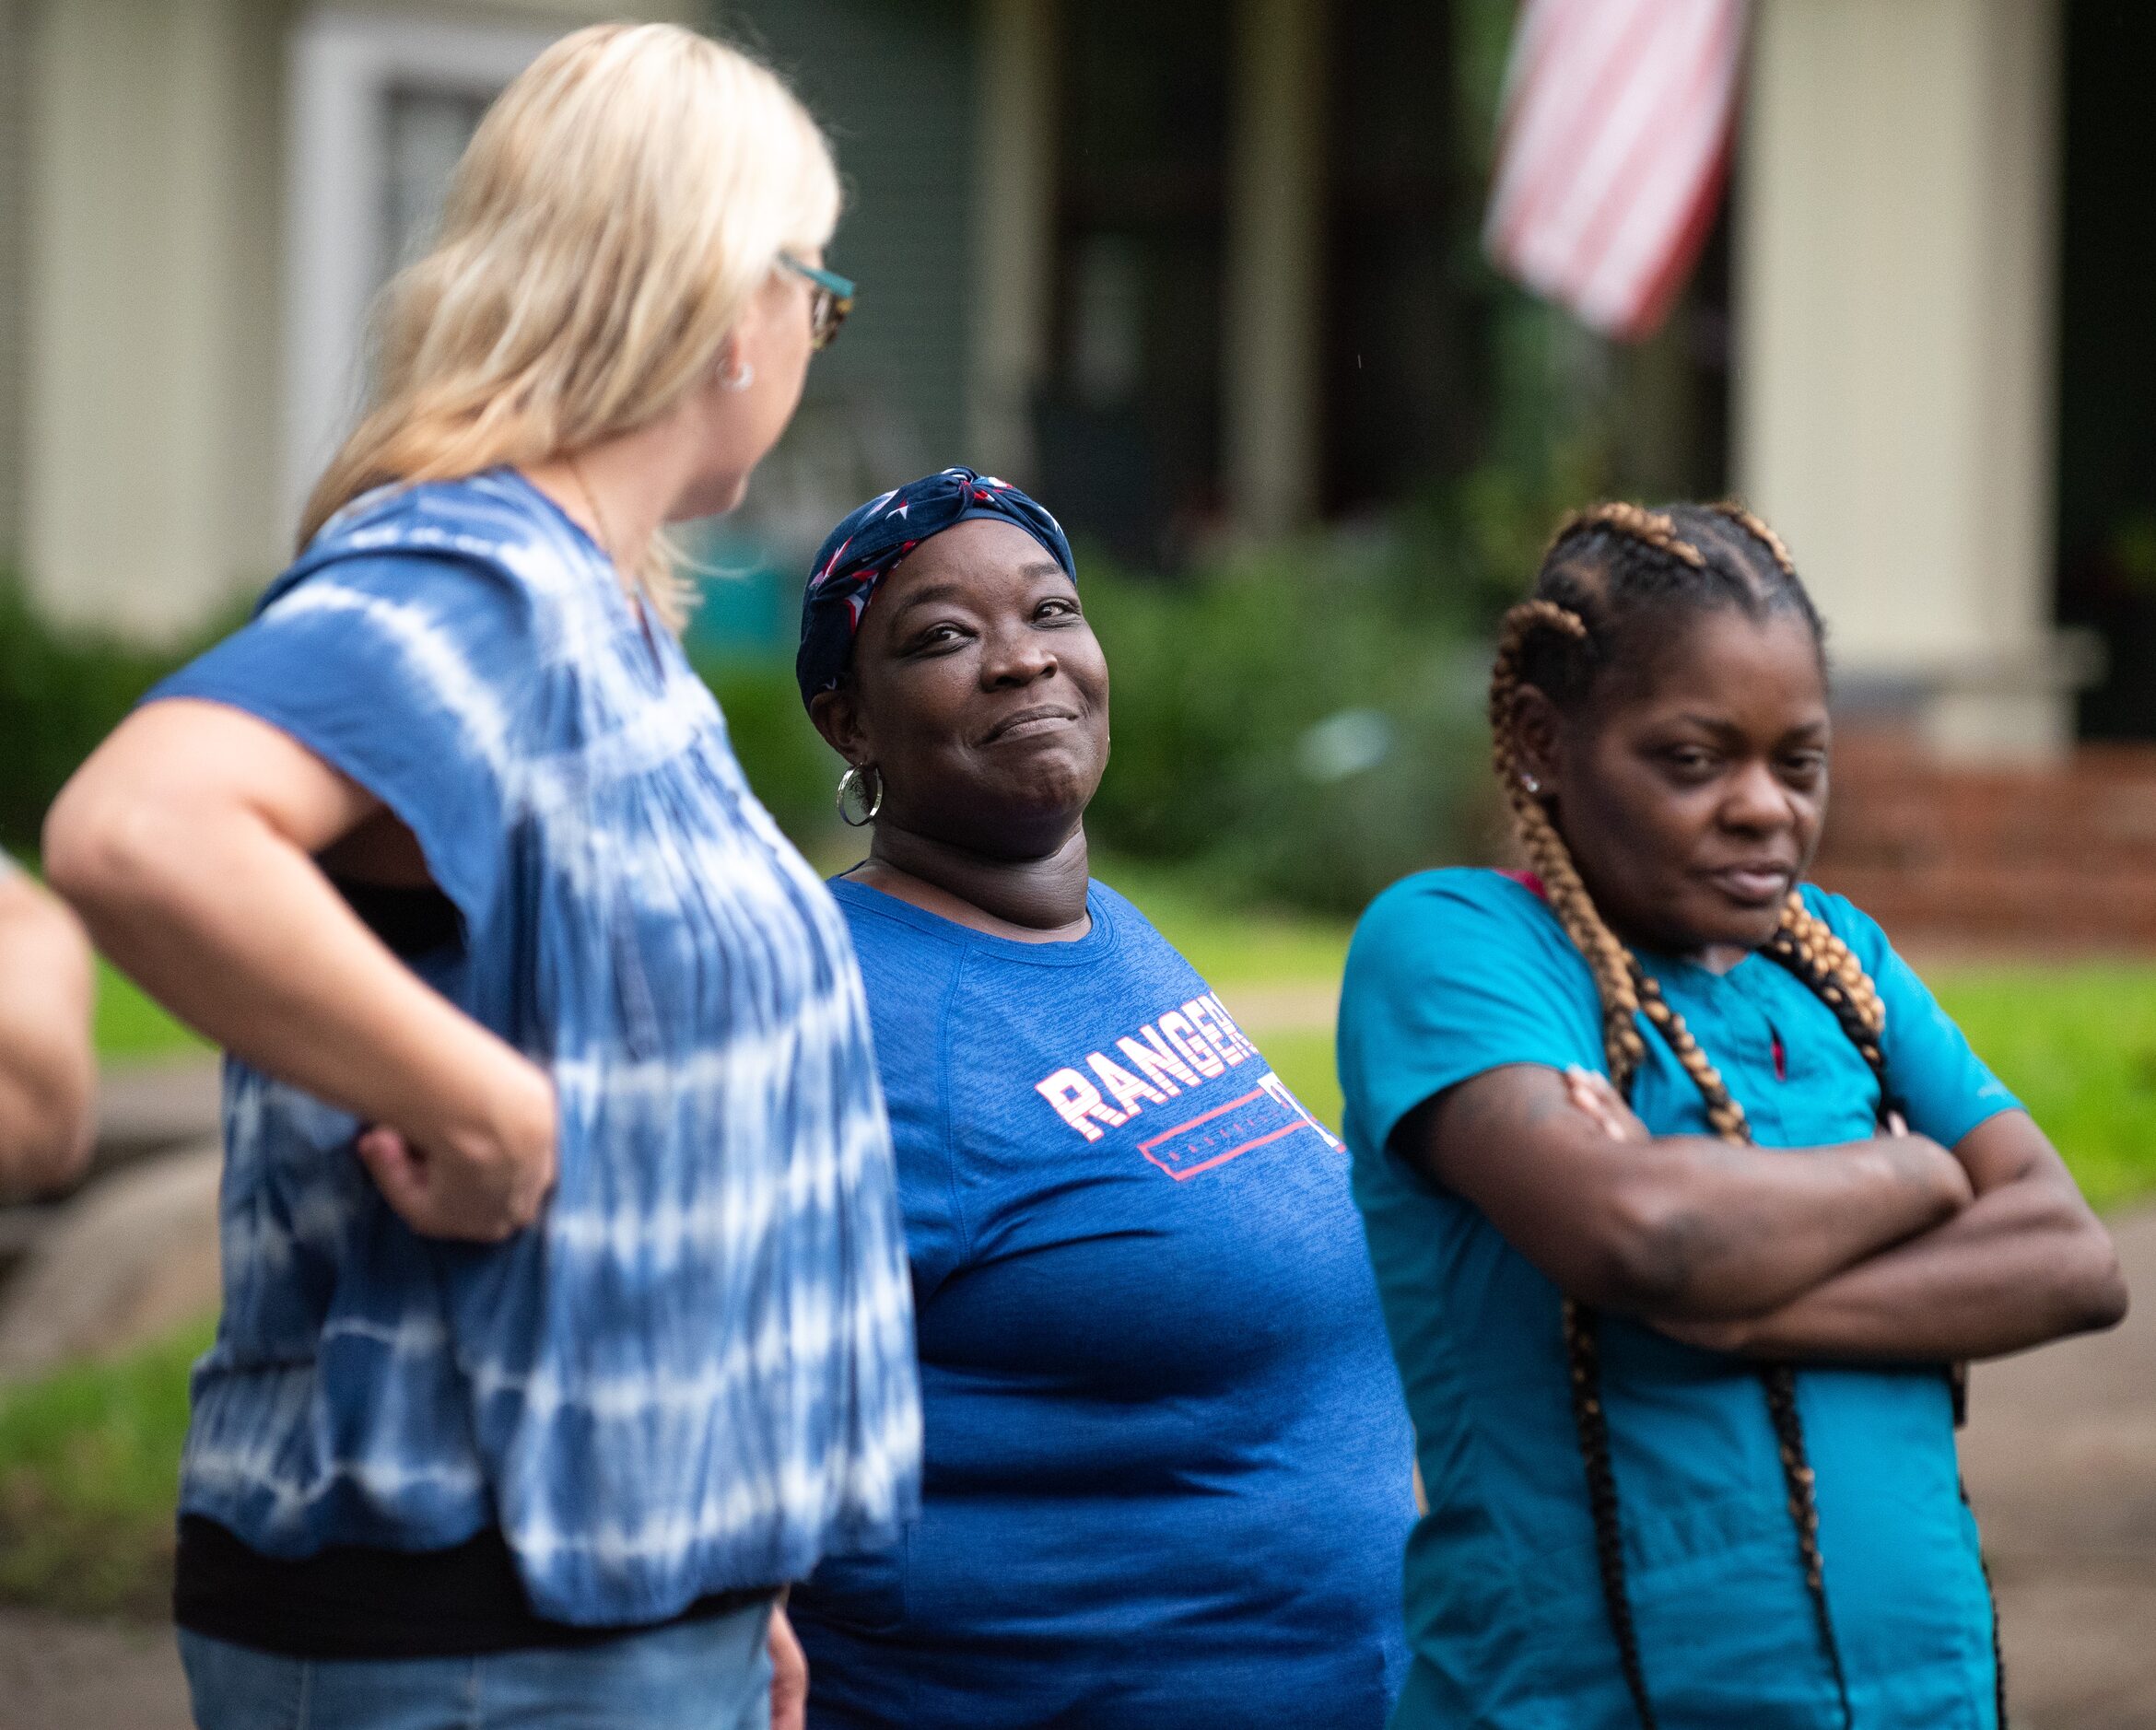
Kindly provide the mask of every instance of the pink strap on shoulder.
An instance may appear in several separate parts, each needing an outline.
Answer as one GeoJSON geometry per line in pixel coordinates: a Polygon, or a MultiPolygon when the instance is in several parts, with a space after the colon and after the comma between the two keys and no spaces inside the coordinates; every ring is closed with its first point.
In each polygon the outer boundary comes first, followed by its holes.
{"type": "Polygon", "coordinates": [[[1500,869],[1499,874],[1519,884],[1546,903],[1550,900],[1546,888],[1540,876],[1531,871],[1506,869],[1500,869]]]}

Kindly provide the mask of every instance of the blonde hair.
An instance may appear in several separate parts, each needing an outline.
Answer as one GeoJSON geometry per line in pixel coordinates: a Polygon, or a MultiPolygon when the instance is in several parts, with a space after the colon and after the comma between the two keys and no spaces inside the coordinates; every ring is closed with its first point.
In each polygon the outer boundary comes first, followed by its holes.
{"type": "MultiPolygon", "coordinates": [[[[606,25],[580,29],[550,46],[490,106],[455,172],[434,249],[391,281],[377,307],[370,407],[315,485],[301,518],[300,546],[353,497],[384,484],[463,477],[491,467],[563,457],[665,415],[702,378],[781,251],[822,247],[836,226],[841,195],[828,145],[811,116],[776,75],[737,50],[670,24],[606,25]]],[[[662,536],[636,578],[659,614],[678,629],[688,597],[662,536]]]]}

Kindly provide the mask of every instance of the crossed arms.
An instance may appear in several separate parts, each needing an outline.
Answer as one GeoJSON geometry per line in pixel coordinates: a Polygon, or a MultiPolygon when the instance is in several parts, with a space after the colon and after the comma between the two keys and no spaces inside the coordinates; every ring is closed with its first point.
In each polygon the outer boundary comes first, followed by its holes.
{"type": "Polygon", "coordinates": [[[1769,1150],[1696,1136],[1653,1137],[1599,1078],[1515,1064],[1487,1071],[1426,1101],[1400,1121],[1391,1146],[1413,1165],[1478,1206],[1511,1244],[1571,1295],[1601,1308],[1631,1314],[1692,1344],[1786,1360],[1963,1361],[2008,1354],[2064,1335],[2114,1326],[2126,1313],[2127,1294],[2111,1243],[2047,1139],[2025,1111],[1999,1113],[1946,1149],[1920,1135],[1891,1135],[1814,1151],[1769,1150]]]}

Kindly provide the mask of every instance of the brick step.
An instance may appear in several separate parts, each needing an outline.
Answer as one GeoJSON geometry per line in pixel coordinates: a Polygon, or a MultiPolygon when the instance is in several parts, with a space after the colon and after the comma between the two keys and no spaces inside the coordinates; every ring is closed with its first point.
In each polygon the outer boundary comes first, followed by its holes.
{"type": "Polygon", "coordinates": [[[2156,760],[2139,773],[2096,772],[2078,762],[2054,774],[2033,771],[1974,771],[1837,760],[1827,844],[1840,857],[1885,863],[1918,863],[1936,859],[1980,858],[2002,862],[2050,859],[2156,868],[2156,760]]]}
{"type": "Polygon", "coordinates": [[[2156,872],[2127,878],[2069,868],[1955,863],[1914,870],[1822,860],[1812,874],[1822,885],[1846,896],[1879,920],[1897,940],[1908,936],[1943,942],[2018,943],[2039,947],[2156,949],[2156,872]]]}
{"type": "Polygon", "coordinates": [[[1967,769],[1928,760],[1908,741],[1885,737],[1837,742],[1831,816],[1814,873],[1822,883],[1851,896],[1893,931],[1942,941],[2156,950],[2156,746],[2082,745],[2066,763],[2048,768],[1967,769]]]}

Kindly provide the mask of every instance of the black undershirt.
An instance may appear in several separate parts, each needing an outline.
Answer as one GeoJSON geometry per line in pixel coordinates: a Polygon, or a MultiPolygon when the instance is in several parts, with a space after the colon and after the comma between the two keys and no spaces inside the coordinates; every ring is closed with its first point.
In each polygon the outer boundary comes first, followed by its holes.
{"type": "MultiPolygon", "coordinates": [[[[414,1551],[333,1545],[306,1559],[283,1560],[262,1555],[217,1521],[186,1514],[179,1522],[174,1595],[175,1620],[191,1632],[282,1655],[315,1660],[470,1656],[523,1649],[587,1646],[643,1631],[638,1627],[589,1627],[549,1620],[533,1611],[501,1531],[490,1526],[451,1549],[414,1551]]],[[[332,880],[356,914],[393,951],[408,962],[462,941],[454,905],[433,885],[410,888],[332,880]]],[[[705,1596],[661,1627],[729,1615],[776,1596],[775,1585],[705,1596]]]]}
{"type": "Polygon", "coordinates": [[[191,1632],[280,1655],[316,1660],[473,1656],[523,1649],[583,1647],[660,1627],[727,1616],[774,1598],[777,1587],[749,1588],[705,1596],[662,1624],[591,1628],[551,1620],[533,1612],[500,1530],[491,1527],[448,1549],[406,1552],[356,1546],[330,1546],[310,1557],[290,1561],[263,1556],[214,1520],[185,1514],[180,1520],[174,1596],[175,1620],[191,1632]]]}
{"type": "Polygon", "coordinates": [[[332,883],[359,919],[399,957],[409,961],[462,940],[461,921],[453,903],[434,884],[408,886],[370,883],[350,879],[332,878],[332,883]]]}

